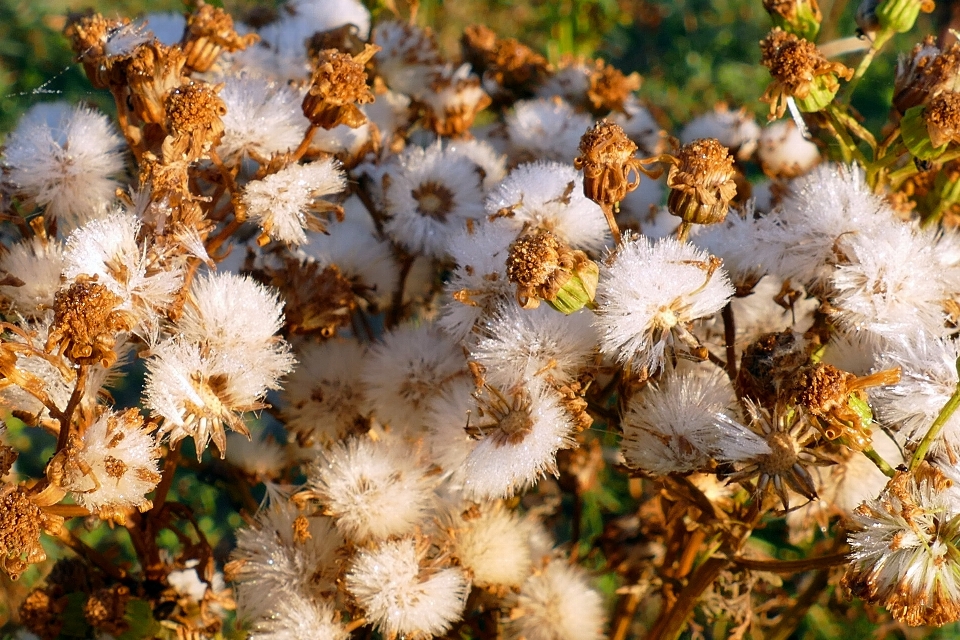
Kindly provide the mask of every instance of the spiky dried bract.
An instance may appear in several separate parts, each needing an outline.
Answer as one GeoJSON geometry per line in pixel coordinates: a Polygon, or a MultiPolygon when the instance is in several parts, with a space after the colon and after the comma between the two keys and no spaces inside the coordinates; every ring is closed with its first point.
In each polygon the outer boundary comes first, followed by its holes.
{"type": "Polygon", "coordinates": [[[286,618],[286,603],[297,600],[311,601],[326,596],[331,596],[336,592],[337,550],[344,542],[329,518],[303,515],[293,504],[281,496],[259,511],[252,525],[237,530],[237,545],[226,568],[235,584],[238,614],[242,619],[252,622],[257,629],[262,624],[269,630],[271,620],[278,620],[277,624],[295,625],[297,621],[286,618]]]}
{"type": "Polygon", "coordinates": [[[396,439],[374,441],[363,436],[334,444],[323,450],[309,475],[309,484],[329,515],[333,516],[337,528],[348,540],[360,543],[411,533],[426,517],[433,498],[433,481],[413,450],[396,439]]]}
{"type": "Polygon", "coordinates": [[[478,441],[459,468],[455,470],[453,482],[460,487],[465,497],[475,500],[506,498],[521,492],[534,485],[547,473],[557,475],[556,454],[558,450],[575,446],[575,428],[571,417],[561,404],[561,398],[557,392],[540,382],[531,382],[521,388],[500,390],[488,387],[479,394],[476,415],[471,415],[469,421],[470,432],[478,441]]]}
{"type": "Polygon", "coordinates": [[[599,206],[584,195],[583,176],[571,166],[539,161],[518,166],[490,193],[485,204],[488,215],[513,228],[517,234],[527,231],[540,230],[549,231],[573,248],[591,252],[600,252],[609,240],[609,229],[602,211],[599,206]]]}
{"type": "Polygon", "coordinates": [[[367,396],[377,418],[384,423],[398,429],[416,430],[421,427],[428,408],[429,400],[441,391],[445,385],[457,377],[466,375],[466,362],[460,347],[450,338],[432,325],[426,324],[419,327],[403,326],[384,335],[382,342],[372,347],[365,362],[362,378],[367,388],[367,396]]]}
{"type": "Polygon", "coordinates": [[[9,179],[29,200],[45,210],[46,215],[57,219],[68,228],[72,228],[98,215],[115,198],[115,191],[119,184],[115,179],[123,170],[122,139],[106,116],[85,107],[77,107],[71,110],[62,110],[56,122],[45,121],[40,112],[28,112],[6,139],[2,159],[9,172],[9,179]]]}
{"type": "Polygon", "coordinates": [[[286,427],[295,433],[299,439],[305,442],[316,442],[326,445],[340,440],[351,434],[363,431],[367,425],[365,415],[368,410],[365,390],[361,377],[366,349],[355,341],[328,341],[320,345],[310,345],[299,352],[300,364],[289,377],[284,387],[283,397],[285,401],[282,411],[286,427]]]}
{"type": "Polygon", "coordinates": [[[737,415],[735,394],[729,381],[722,373],[715,371],[683,371],[671,370],[655,385],[650,386],[632,399],[622,419],[623,438],[622,447],[625,460],[630,467],[658,475],[709,469],[712,460],[728,462],[744,460],[751,456],[769,451],[767,445],[750,430],[728,419],[737,415]]]}
{"type": "Polygon", "coordinates": [[[446,566],[428,558],[416,539],[407,538],[383,543],[378,548],[357,552],[345,580],[346,588],[364,612],[368,621],[386,637],[405,636],[434,636],[443,634],[461,617],[469,589],[469,581],[460,569],[446,566]]]}
{"type": "Polygon", "coordinates": [[[671,190],[667,205],[670,212],[686,222],[706,225],[722,222],[737,191],[734,179],[736,172],[733,166],[734,160],[728,149],[717,140],[708,138],[697,140],[683,146],[671,162],[666,183],[671,190]]]}
{"type": "Polygon", "coordinates": [[[890,481],[880,496],[865,503],[852,516],[859,529],[849,535],[852,563],[843,581],[856,595],[885,607],[898,621],[912,626],[925,625],[939,626],[960,619],[960,548],[960,495],[952,480],[935,467],[925,465],[913,472],[899,471],[890,481]]]}
{"type": "Polygon", "coordinates": [[[125,66],[125,76],[130,88],[130,101],[133,112],[145,122],[163,126],[166,120],[165,105],[165,96],[185,82],[184,69],[186,57],[178,46],[168,47],[155,40],[144,43],[134,49],[130,61],[125,66]]]}
{"type": "Polygon", "coordinates": [[[670,238],[653,243],[643,236],[625,235],[623,244],[611,258],[611,263],[602,267],[597,292],[597,326],[600,332],[600,349],[623,363],[630,363],[635,370],[660,368],[663,364],[667,345],[672,342],[672,328],[718,312],[733,294],[733,288],[726,273],[719,265],[719,261],[705,252],[670,238]]]}
{"type": "Polygon", "coordinates": [[[241,35],[235,30],[232,17],[222,8],[205,3],[201,0],[195,10],[187,16],[183,47],[187,63],[192,70],[199,72],[206,72],[214,65],[221,51],[231,52],[243,49],[259,41],[259,36],[253,33],[241,35]]]}
{"type": "Polygon", "coordinates": [[[71,492],[77,503],[103,518],[123,522],[126,514],[132,509],[147,510],[153,505],[146,496],[160,481],[158,462],[161,452],[151,432],[151,425],[145,425],[137,409],[129,409],[123,413],[106,412],[84,432],[82,449],[78,452],[76,461],[69,465],[69,471],[62,484],[64,489],[71,492]]]}
{"type": "Polygon", "coordinates": [[[346,182],[345,176],[337,161],[328,159],[304,164],[292,164],[259,180],[250,181],[244,188],[240,199],[248,216],[259,225],[272,239],[291,244],[304,244],[308,240],[305,230],[321,230],[324,225],[315,212],[336,209],[335,205],[319,200],[321,197],[339,193],[345,188],[346,182]]]}
{"type": "Polygon", "coordinates": [[[332,129],[340,124],[356,129],[366,122],[366,117],[356,105],[373,102],[374,97],[367,84],[367,75],[364,67],[380,49],[377,45],[367,44],[362,52],[354,56],[332,49],[319,52],[310,87],[302,103],[303,113],[314,125],[326,129],[332,129]]]}
{"type": "Polygon", "coordinates": [[[513,640],[598,640],[603,637],[604,611],[600,594],[589,586],[585,573],[578,567],[559,560],[553,560],[541,571],[527,578],[521,586],[519,593],[509,596],[505,604],[511,609],[509,617],[504,626],[504,637],[513,640]]]}
{"type": "Polygon", "coordinates": [[[483,587],[518,587],[530,573],[532,566],[531,552],[528,540],[530,533],[529,529],[516,513],[508,510],[498,503],[481,508],[480,513],[476,514],[469,510],[456,518],[453,527],[453,555],[471,577],[474,584],[483,587]]]}

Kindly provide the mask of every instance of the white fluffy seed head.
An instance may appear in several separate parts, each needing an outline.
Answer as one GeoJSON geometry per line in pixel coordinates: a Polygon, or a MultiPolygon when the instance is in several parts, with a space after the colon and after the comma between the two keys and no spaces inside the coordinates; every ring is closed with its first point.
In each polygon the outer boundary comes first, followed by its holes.
{"type": "Polygon", "coordinates": [[[805,138],[792,119],[785,119],[770,124],[764,128],[759,138],[758,157],[765,174],[774,177],[791,177],[805,174],[820,162],[821,157],[819,149],[815,143],[805,138]]]}
{"type": "Polygon", "coordinates": [[[744,109],[733,110],[724,105],[716,105],[713,110],[695,117],[686,124],[682,130],[679,137],[682,144],[688,144],[696,140],[704,138],[715,138],[724,146],[736,151],[736,156],[741,159],[748,159],[757,147],[758,141],[761,134],[761,130],[754,117],[744,109]]]}
{"type": "Polygon", "coordinates": [[[8,301],[13,311],[29,318],[39,318],[53,308],[55,295],[60,287],[60,275],[64,267],[63,248],[59,242],[34,236],[5,249],[0,257],[0,270],[22,282],[21,286],[5,285],[0,287],[0,293],[8,301]]]}
{"type": "Polygon", "coordinates": [[[328,513],[333,516],[337,527],[349,540],[360,543],[409,533],[424,520],[432,505],[433,495],[433,481],[428,475],[428,469],[419,462],[416,453],[397,438],[375,441],[362,437],[335,444],[322,452],[316,464],[311,470],[309,483],[328,513]]]}
{"type": "Polygon", "coordinates": [[[517,587],[527,578],[532,568],[531,552],[528,540],[530,534],[529,527],[513,512],[506,509],[499,503],[483,505],[477,513],[469,510],[455,516],[453,526],[453,554],[460,564],[471,576],[474,584],[483,587],[517,587]]]}
{"type": "Polygon", "coordinates": [[[405,325],[385,334],[381,343],[371,347],[364,366],[362,378],[367,387],[367,396],[375,414],[380,421],[394,428],[404,430],[420,430],[430,399],[456,378],[466,374],[466,362],[460,346],[432,325],[413,326],[405,325]]]}
{"type": "Polygon", "coordinates": [[[602,267],[597,292],[597,326],[599,330],[601,350],[625,364],[630,362],[634,369],[658,369],[663,365],[666,347],[671,340],[673,327],[714,314],[722,308],[733,293],[733,288],[725,271],[711,264],[711,257],[705,252],[670,238],[653,243],[641,236],[627,235],[610,262],[602,267]]]}
{"type": "Polygon", "coordinates": [[[244,187],[241,199],[248,215],[273,239],[290,244],[302,244],[307,242],[306,229],[320,229],[314,212],[319,198],[342,192],[346,183],[344,174],[334,159],[327,159],[304,164],[293,164],[260,180],[251,181],[244,187]]]}
{"type": "Polygon", "coordinates": [[[553,560],[542,571],[527,578],[517,594],[509,596],[505,605],[511,608],[511,614],[504,627],[504,637],[513,640],[598,640],[603,637],[604,612],[601,595],[590,587],[582,570],[561,560],[553,560]]]}
{"type": "Polygon", "coordinates": [[[49,110],[29,111],[7,138],[2,162],[9,170],[9,180],[27,197],[45,210],[48,216],[56,218],[68,229],[99,215],[114,198],[119,183],[114,179],[123,169],[122,139],[106,116],[84,106],[62,111],[56,122],[48,122],[49,110]]]}
{"type": "Polygon", "coordinates": [[[226,113],[223,117],[224,135],[217,149],[218,154],[228,163],[237,162],[247,154],[260,158],[268,158],[275,153],[282,153],[295,149],[301,142],[308,124],[301,110],[302,97],[289,86],[250,74],[230,74],[223,77],[224,86],[219,95],[226,107],[226,113]]]}
{"type": "Polygon", "coordinates": [[[486,201],[487,213],[513,229],[518,234],[530,228],[542,228],[550,231],[574,248],[598,253],[609,241],[609,228],[599,206],[586,198],[583,192],[583,175],[568,165],[552,162],[535,162],[518,166],[492,191],[486,201]]]}
{"type": "Polygon", "coordinates": [[[568,163],[576,156],[581,136],[593,123],[589,115],[576,112],[571,105],[562,99],[558,98],[519,101],[515,103],[513,112],[507,115],[505,119],[513,158],[522,161],[540,159],[568,163]]]}
{"type": "Polygon", "coordinates": [[[469,589],[469,581],[461,569],[439,565],[426,559],[414,538],[385,542],[375,549],[360,551],[355,557],[346,578],[346,588],[363,610],[368,621],[385,636],[408,635],[439,635],[447,631],[461,617],[469,589]]]}

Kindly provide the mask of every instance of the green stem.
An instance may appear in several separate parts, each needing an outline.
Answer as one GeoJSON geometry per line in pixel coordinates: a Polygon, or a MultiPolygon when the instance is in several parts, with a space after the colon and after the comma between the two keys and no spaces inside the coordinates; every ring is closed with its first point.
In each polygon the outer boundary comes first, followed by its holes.
{"type": "MultiPolygon", "coordinates": [[[[908,468],[912,471],[916,469],[924,460],[928,451],[938,436],[949,419],[960,405],[960,382],[959,380],[953,393],[938,415],[916,450],[908,468]]],[[[957,362],[958,378],[960,378],[960,358],[957,362]]]]}
{"type": "Polygon", "coordinates": [[[950,180],[942,187],[940,195],[940,200],[936,207],[927,218],[923,220],[921,226],[926,229],[937,225],[940,221],[947,210],[954,204],[960,200],[960,181],[954,180],[950,180]]]}
{"type": "Polygon", "coordinates": [[[847,88],[847,96],[849,102],[857,86],[871,64],[875,56],[880,50],[893,36],[893,32],[884,30],[877,33],[874,40],[873,44],[861,60],[847,88]]]}
{"type": "Polygon", "coordinates": [[[837,107],[831,103],[824,111],[833,126],[840,145],[843,156],[843,160],[848,163],[855,159],[863,166],[866,167],[868,163],[865,157],[851,137],[845,125],[837,114],[837,107]]]}
{"type": "Polygon", "coordinates": [[[889,477],[893,477],[896,471],[890,464],[885,461],[874,448],[864,449],[862,453],[875,464],[880,471],[889,477]]]}

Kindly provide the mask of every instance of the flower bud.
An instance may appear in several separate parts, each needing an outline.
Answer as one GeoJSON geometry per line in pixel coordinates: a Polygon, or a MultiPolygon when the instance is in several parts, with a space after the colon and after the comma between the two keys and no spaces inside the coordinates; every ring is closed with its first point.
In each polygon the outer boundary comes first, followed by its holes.
{"type": "Polygon", "coordinates": [[[875,13],[880,29],[900,33],[904,33],[912,29],[921,11],[928,13],[932,12],[935,6],[933,0],[885,0],[877,6],[875,13]]]}
{"type": "Polygon", "coordinates": [[[615,205],[624,199],[627,194],[638,186],[640,178],[638,171],[633,168],[631,161],[638,148],[636,144],[629,139],[623,129],[616,124],[603,120],[592,127],[582,136],[579,146],[579,155],[574,161],[574,168],[584,171],[584,193],[587,198],[601,204],[615,205]],[[629,175],[632,170],[634,174],[634,180],[629,180],[629,175]]]}
{"type": "Polygon", "coordinates": [[[540,231],[522,236],[513,243],[506,263],[508,279],[517,285],[517,301],[524,308],[536,308],[542,299],[555,309],[565,314],[570,314],[586,306],[592,305],[599,277],[599,267],[581,251],[571,249],[549,231],[540,231]]]}
{"type": "Polygon", "coordinates": [[[907,110],[901,121],[901,138],[913,156],[921,160],[935,160],[945,152],[949,143],[960,141],[960,93],[947,91],[935,97],[926,105],[917,105],[907,110]]]}
{"type": "Polygon", "coordinates": [[[817,0],[764,0],[763,4],[770,16],[775,26],[800,37],[812,41],[816,39],[822,19],[822,15],[817,0]]]}

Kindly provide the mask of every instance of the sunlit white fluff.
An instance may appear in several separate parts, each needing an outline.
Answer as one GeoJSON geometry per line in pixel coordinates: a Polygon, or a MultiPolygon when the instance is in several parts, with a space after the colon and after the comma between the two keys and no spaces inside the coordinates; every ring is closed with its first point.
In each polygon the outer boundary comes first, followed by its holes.
{"type": "Polygon", "coordinates": [[[583,134],[593,123],[589,115],[576,112],[570,104],[559,98],[518,101],[514,106],[513,112],[507,115],[506,121],[512,156],[521,161],[541,159],[570,164],[578,154],[579,141],[583,134]]]}
{"type": "Polygon", "coordinates": [[[452,256],[457,265],[445,286],[447,300],[441,309],[438,325],[447,333],[456,339],[462,339],[473,329],[477,321],[486,314],[491,313],[510,295],[514,288],[506,277],[506,261],[510,244],[516,239],[517,233],[512,226],[498,221],[481,223],[452,237],[449,245],[452,256]]]}
{"type": "Polygon", "coordinates": [[[391,90],[412,95],[423,93],[426,89],[429,73],[441,63],[439,52],[431,32],[425,30],[415,25],[397,21],[382,21],[373,29],[372,41],[382,48],[374,58],[377,71],[391,90]]]}
{"type": "Polygon", "coordinates": [[[485,204],[488,215],[497,218],[518,232],[527,228],[541,228],[549,230],[573,248],[598,252],[605,246],[609,238],[609,228],[599,206],[584,196],[582,174],[569,165],[552,162],[535,162],[518,166],[496,187],[492,190],[485,204]]]}
{"type": "Polygon", "coordinates": [[[364,423],[364,417],[368,410],[364,386],[361,380],[361,375],[366,349],[355,341],[330,340],[320,344],[309,344],[298,351],[299,364],[288,377],[284,386],[282,411],[285,427],[306,441],[314,441],[325,444],[334,442],[359,429],[364,423]]]}
{"type": "Polygon", "coordinates": [[[547,473],[557,474],[556,455],[558,450],[574,446],[574,426],[571,418],[561,404],[559,394],[541,383],[531,382],[524,388],[508,390],[484,389],[479,404],[471,414],[470,427],[478,441],[461,466],[455,472],[452,482],[461,489],[466,498],[476,500],[510,497],[534,485],[547,473]]]}
{"type": "Polygon", "coordinates": [[[733,110],[725,105],[716,105],[714,109],[691,119],[682,129],[679,136],[681,144],[687,144],[701,138],[716,138],[721,144],[736,152],[737,157],[743,159],[749,158],[757,147],[761,131],[753,116],[744,109],[733,110]]]}
{"type": "Polygon", "coordinates": [[[769,449],[762,439],[744,427],[724,418],[736,417],[736,399],[732,386],[726,376],[720,371],[688,371],[670,370],[659,383],[650,385],[641,393],[632,398],[622,421],[623,437],[622,446],[625,459],[630,467],[661,475],[677,472],[687,472],[706,469],[712,459],[735,461],[760,453],[767,453],[769,449]]]}
{"type": "Polygon", "coordinates": [[[429,401],[424,421],[426,428],[426,442],[429,447],[431,461],[443,471],[445,476],[449,476],[459,469],[477,444],[477,440],[468,434],[468,428],[477,418],[477,405],[473,395],[477,388],[472,380],[465,377],[445,386],[443,390],[429,401]]]}
{"type": "Polygon", "coordinates": [[[469,589],[468,579],[460,569],[441,565],[427,560],[415,539],[406,538],[400,540],[385,542],[375,549],[362,550],[355,556],[345,580],[346,590],[352,595],[370,623],[386,637],[423,635],[432,636],[446,632],[461,617],[469,589]]]}
{"type": "Polygon", "coordinates": [[[235,592],[239,617],[248,621],[267,620],[283,612],[284,603],[293,598],[314,598],[336,593],[336,550],[344,542],[328,517],[306,517],[290,502],[282,498],[270,501],[270,505],[261,509],[251,525],[236,530],[237,545],[230,558],[239,567],[235,572],[235,592]],[[294,525],[298,517],[305,517],[308,526],[309,538],[297,537],[294,525]]]}
{"type": "Polygon", "coordinates": [[[306,640],[310,638],[322,638],[326,640],[347,640],[350,635],[340,618],[340,614],[333,602],[305,597],[295,593],[284,595],[283,600],[278,600],[269,617],[260,618],[253,622],[248,637],[252,640],[306,640]]]}
{"type": "Polygon", "coordinates": [[[140,332],[152,336],[151,328],[157,321],[157,315],[166,309],[180,290],[183,282],[183,265],[175,263],[160,264],[149,255],[147,246],[139,242],[140,222],[132,215],[118,210],[106,217],[89,221],[70,235],[65,246],[63,277],[70,281],[82,276],[93,277],[121,298],[122,302],[119,308],[132,312],[141,324],[140,332]]]}
{"type": "Polygon", "coordinates": [[[623,111],[618,111],[609,115],[607,119],[621,126],[629,138],[638,145],[638,157],[650,157],[660,152],[666,141],[666,135],[647,108],[633,95],[629,95],[624,102],[623,111]]]}
{"type": "Polygon", "coordinates": [[[64,267],[63,246],[57,241],[34,236],[4,249],[0,259],[0,270],[22,282],[21,286],[5,285],[0,287],[0,295],[10,301],[13,311],[29,318],[36,318],[53,308],[55,294],[60,287],[60,275],[64,267]]]}
{"type": "Polygon", "coordinates": [[[757,156],[766,175],[777,177],[792,177],[804,174],[821,161],[820,151],[816,144],[805,138],[792,119],[787,118],[767,125],[760,134],[757,156]]]}
{"type": "Polygon", "coordinates": [[[714,313],[721,309],[733,293],[733,288],[722,266],[711,273],[708,254],[686,243],[682,244],[671,238],[652,243],[642,236],[628,235],[609,263],[602,266],[597,292],[597,324],[602,352],[615,356],[620,363],[631,363],[634,369],[656,369],[662,366],[667,345],[671,342],[674,327],[714,313]]]}
{"type": "Polygon", "coordinates": [[[389,169],[384,191],[386,213],[391,217],[384,226],[386,233],[410,251],[436,257],[445,256],[450,235],[464,229],[470,221],[479,219],[483,214],[482,176],[477,165],[465,154],[457,151],[457,147],[443,147],[438,143],[427,148],[411,146],[398,158],[394,167],[389,169]]]}
{"type": "Polygon", "coordinates": [[[304,164],[293,164],[260,180],[251,181],[244,187],[241,200],[248,216],[260,225],[271,238],[291,244],[304,244],[307,240],[305,229],[317,229],[316,209],[324,210],[318,203],[319,198],[341,192],[346,186],[345,176],[336,161],[328,159],[304,164]]]}
{"type": "Polygon", "coordinates": [[[227,162],[237,162],[246,153],[260,158],[269,158],[272,154],[296,149],[302,140],[308,124],[302,113],[301,105],[302,97],[291,87],[249,74],[230,74],[223,77],[225,85],[218,95],[226,106],[226,113],[222,118],[225,131],[216,152],[227,162]]]}
{"type": "Polygon", "coordinates": [[[722,259],[724,268],[739,291],[748,291],[765,273],[764,267],[756,256],[759,239],[754,205],[752,199],[740,211],[730,211],[723,222],[702,227],[692,240],[695,245],[722,259]]]}
{"type": "Polygon", "coordinates": [[[836,310],[834,316],[837,322],[845,327],[867,331],[889,337],[915,335],[920,332],[936,335],[945,333],[945,314],[940,303],[948,297],[940,278],[941,269],[934,257],[935,247],[931,236],[922,234],[906,224],[893,226],[881,234],[852,234],[844,239],[842,249],[844,257],[831,276],[831,304],[836,310]]]}
{"type": "Polygon", "coordinates": [[[329,515],[333,516],[337,528],[348,540],[359,543],[410,533],[423,521],[432,505],[433,493],[433,481],[426,467],[420,464],[414,451],[397,438],[374,441],[364,436],[334,444],[321,451],[316,463],[309,473],[309,484],[329,515]]]}
{"type": "Polygon", "coordinates": [[[160,481],[158,462],[161,451],[136,408],[120,413],[106,411],[83,433],[83,447],[78,456],[90,471],[81,471],[76,466],[66,479],[64,488],[71,492],[75,501],[92,512],[123,519],[123,513],[132,508],[144,510],[153,505],[147,496],[160,481]]]}
{"type": "Polygon", "coordinates": [[[62,115],[55,124],[48,124],[43,117],[28,112],[6,139],[2,162],[9,169],[8,180],[27,197],[45,210],[48,216],[60,219],[64,226],[71,228],[98,215],[114,198],[118,183],[115,178],[122,172],[124,164],[122,152],[123,140],[107,117],[89,108],[80,106],[62,115]]]}
{"type": "Polygon", "coordinates": [[[478,339],[470,345],[470,359],[483,367],[486,380],[493,385],[508,389],[537,377],[563,384],[571,381],[592,362],[597,351],[597,334],[592,324],[594,315],[586,310],[565,316],[544,305],[534,310],[524,310],[513,300],[508,300],[499,307],[496,313],[481,322],[478,339]]]}
{"type": "Polygon", "coordinates": [[[421,427],[430,399],[441,391],[443,387],[457,377],[466,375],[466,364],[461,347],[434,326],[425,324],[419,327],[405,325],[386,333],[381,342],[371,348],[365,363],[362,378],[367,387],[368,403],[380,421],[395,428],[416,430],[421,427]]]}
{"type": "Polygon", "coordinates": [[[243,472],[255,478],[255,482],[278,477],[287,463],[287,457],[283,447],[272,438],[255,435],[251,437],[246,437],[238,433],[230,432],[227,436],[227,443],[226,460],[243,472]]]}
{"type": "Polygon", "coordinates": [[[507,509],[500,503],[482,505],[479,514],[455,514],[452,522],[453,554],[461,566],[468,572],[477,586],[494,586],[515,587],[520,585],[532,569],[531,551],[528,542],[529,528],[516,513],[507,509]]]}
{"type": "Polygon", "coordinates": [[[542,571],[535,573],[524,581],[518,593],[509,595],[504,604],[512,611],[504,626],[504,637],[513,640],[599,640],[603,637],[604,613],[603,602],[600,594],[589,586],[587,575],[579,567],[560,560],[553,560],[542,571]]]}

